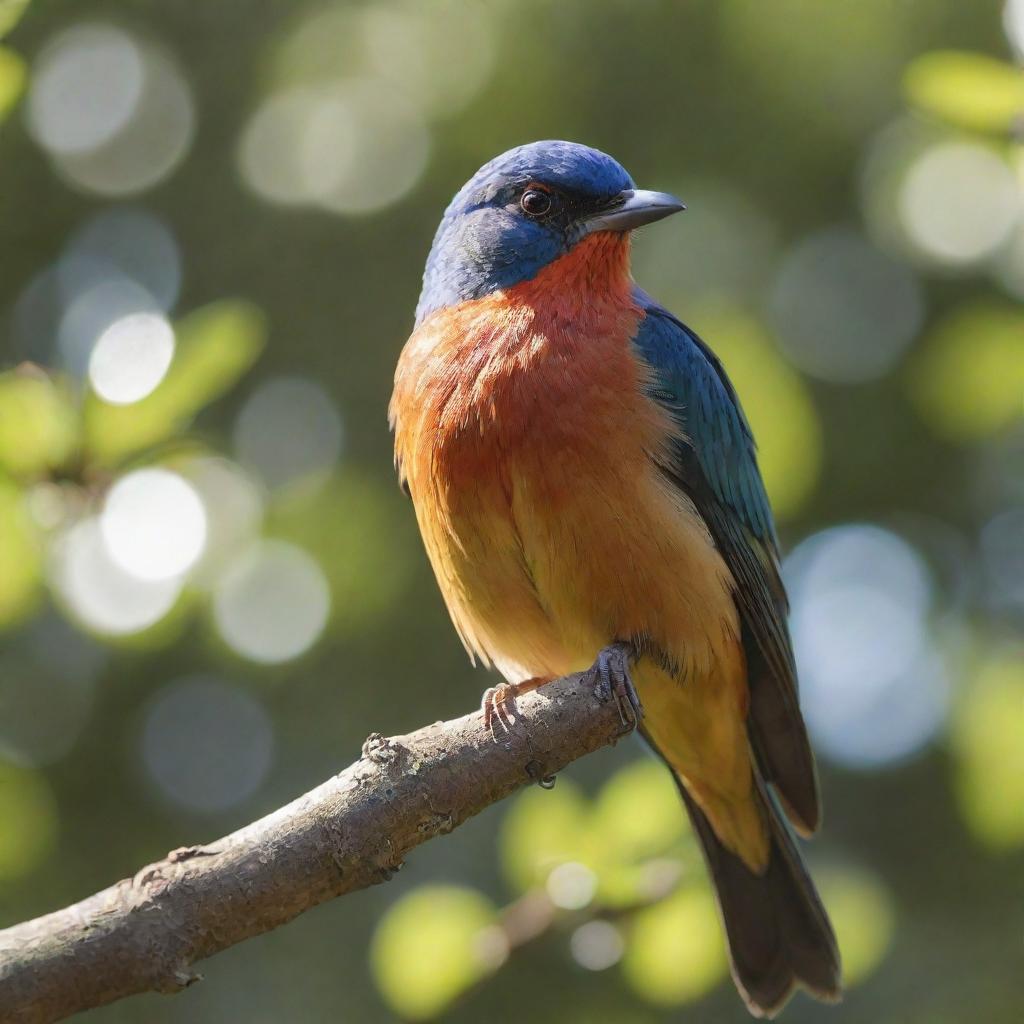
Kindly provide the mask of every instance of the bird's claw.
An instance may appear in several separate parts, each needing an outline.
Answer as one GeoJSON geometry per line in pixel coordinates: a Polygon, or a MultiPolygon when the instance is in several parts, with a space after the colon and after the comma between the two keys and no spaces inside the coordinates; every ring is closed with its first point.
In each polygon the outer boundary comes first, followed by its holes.
{"type": "Polygon", "coordinates": [[[506,734],[510,732],[514,720],[516,691],[514,686],[504,683],[497,686],[489,687],[482,695],[481,706],[484,727],[491,733],[492,739],[497,743],[500,738],[499,733],[506,734]]]}
{"type": "Polygon", "coordinates": [[[614,699],[625,733],[637,728],[643,716],[643,709],[631,678],[629,668],[633,648],[624,643],[616,643],[602,649],[589,673],[595,682],[594,694],[602,704],[614,699]]]}

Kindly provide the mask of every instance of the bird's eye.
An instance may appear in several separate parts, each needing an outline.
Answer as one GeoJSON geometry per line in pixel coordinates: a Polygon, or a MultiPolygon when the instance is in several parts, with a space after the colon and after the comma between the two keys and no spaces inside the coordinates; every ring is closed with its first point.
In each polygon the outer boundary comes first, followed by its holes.
{"type": "Polygon", "coordinates": [[[523,211],[530,216],[535,217],[543,216],[550,211],[552,204],[552,198],[550,194],[539,189],[532,189],[525,190],[520,200],[520,204],[523,211]]]}

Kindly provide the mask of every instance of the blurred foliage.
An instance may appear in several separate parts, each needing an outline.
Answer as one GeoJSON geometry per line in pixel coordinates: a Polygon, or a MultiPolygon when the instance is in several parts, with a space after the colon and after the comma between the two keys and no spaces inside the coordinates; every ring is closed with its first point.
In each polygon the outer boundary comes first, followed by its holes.
{"type": "Polygon", "coordinates": [[[664,900],[637,913],[631,925],[623,967],[625,978],[639,996],[654,1003],[670,1006],[693,1001],[706,994],[728,973],[724,943],[713,895],[704,887],[681,890],[664,900]]]}
{"type": "Polygon", "coordinates": [[[495,910],[482,895],[472,890],[451,886],[426,886],[396,902],[382,918],[370,950],[370,961],[378,986],[387,1000],[405,1020],[430,1020],[488,972],[488,962],[480,938],[495,921],[495,910]]]}
{"type": "Polygon", "coordinates": [[[0,563],[4,567],[0,577],[0,629],[19,623],[33,613],[38,602],[41,579],[41,546],[28,510],[26,494],[12,483],[0,478],[0,563]]]}
{"type": "Polygon", "coordinates": [[[85,408],[85,436],[88,453],[101,463],[117,463],[127,456],[160,442],[184,429],[201,409],[236,384],[239,377],[252,367],[264,344],[265,328],[261,311],[250,303],[233,300],[224,300],[193,312],[176,326],[177,352],[170,371],[154,391],[140,401],[127,405],[112,405],[93,394],[89,395],[85,408]]]}
{"type": "Polygon", "coordinates": [[[51,853],[55,845],[58,822],[56,803],[48,783],[38,773],[0,759],[0,818],[5,826],[0,835],[0,882],[12,882],[30,874],[39,861],[51,853]]]}
{"type": "Polygon", "coordinates": [[[891,895],[866,871],[845,869],[833,866],[828,870],[821,872],[819,882],[823,899],[829,909],[842,955],[844,984],[848,988],[860,984],[882,961],[889,948],[895,926],[894,912],[891,895]]]}
{"type": "Polygon", "coordinates": [[[1007,136],[1024,112],[1024,73],[1018,66],[980,54],[955,51],[937,51],[918,58],[908,68],[904,81],[908,100],[918,109],[964,129],[1007,136]]]}
{"type": "MultiPolygon", "coordinates": [[[[623,980],[640,998],[656,1006],[675,1006],[699,1001],[729,973],[724,941],[713,894],[706,879],[699,853],[680,813],[677,786],[658,760],[649,757],[627,763],[606,781],[591,801],[566,778],[551,791],[535,787],[518,796],[504,815],[499,836],[499,859],[516,899],[499,917],[474,925],[495,948],[516,954],[522,932],[532,942],[540,934],[578,928],[581,917],[616,922],[624,947],[590,970],[609,968],[620,959],[623,980]],[[499,941],[492,941],[497,919],[499,941]]],[[[409,1010],[422,993],[425,1017],[443,1017],[445,1009],[475,987],[480,979],[472,970],[460,975],[437,959],[439,973],[449,979],[441,996],[430,975],[418,971],[423,946],[395,926],[404,921],[407,932],[431,933],[427,921],[444,913],[446,893],[426,884],[404,896],[378,925],[373,946],[377,977],[387,1001],[404,1016],[422,1016],[409,1010]],[[412,914],[422,914],[423,921],[413,926],[412,914]],[[381,962],[388,964],[387,978],[382,977],[381,962]]],[[[860,984],[880,963],[891,939],[894,910],[884,886],[864,870],[832,865],[822,874],[823,890],[835,922],[849,986],[860,984]]],[[[461,936],[475,919],[469,912],[461,914],[461,936]]],[[[455,957],[455,942],[443,945],[455,957]]]]}
{"type": "Polygon", "coordinates": [[[12,476],[30,479],[58,469],[66,463],[75,449],[78,438],[77,424],[71,396],[65,388],[41,374],[30,370],[9,372],[0,376],[0,467],[12,476]]]}
{"type": "Polygon", "coordinates": [[[0,0],[0,38],[12,30],[26,10],[29,0],[0,0]]]}
{"type": "Polygon", "coordinates": [[[0,46],[0,122],[4,119],[13,107],[20,95],[24,85],[26,73],[24,63],[18,55],[9,49],[0,46]]]}
{"type": "Polygon", "coordinates": [[[938,432],[954,440],[970,441],[1002,432],[1024,417],[1024,308],[989,300],[971,304],[954,310],[938,323],[923,344],[912,371],[911,384],[912,395],[923,417],[938,432]]]}
{"type": "Polygon", "coordinates": [[[983,842],[999,851],[1024,847],[1024,685],[1024,665],[1018,653],[994,658],[980,665],[963,697],[963,709],[955,721],[952,738],[959,761],[957,776],[957,794],[967,823],[983,842]]]}
{"type": "MultiPolygon", "coordinates": [[[[409,328],[424,256],[447,198],[487,157],[529,139],[567,136],[617,155],[642,186],[679,191],[690,212],[636,238],[636,278],[710,342],[733,378],[754,431],[786,551],[825,528],[866,521],[896,532],[927,566],[930,661],[900,644],[877,658],[943,670],[951,706],[910,754],[855,771],[818,734],[827,822],[811,863],[837,927],[850,993],[827,1011],[798,998],[785,1014],[794,1024],[1017,1022],[1021,912],[1009,896],[1024,884],[1024,642],[1024,169],[1021,0],[839,2],[544,0],[277,0],[221,4],[0,1],[0,926],[45,911],[106,885],[180,844],[219,835],[293,797],[352,759],[368,731],[398,732],[463,712],[488,680],[468,667],[426,566],[410,506],[394,484],[385,415],[395,358],[409,328]],[[169,365],[144,396],[119,406],[98,396],[88,355],[124,315],[141,311],[174,338],[169,365]],[[203,507],[134,508],[167,538],[154,552],[110,543],[110,487],[153,466],[174,474],[203,507]],[[783,276],[811,328],[830,335],[804,364],[776,301],[783,276]],[[229,585],[271,539],[278,559],[256,588],[229,585]],[[276,404],[271,384],[299,380],[309,408],[276,404]],[[167,556],[196,544],[200,553],[167,573],[167,556]]],[[[730,984],[713,900],[671,778],[631,742],[574,766],[550,793],[536,788],[419,852],[402,876],[217,958],[203,983],[173,1000],[143,997],[94,1012],[97,1023],[442,1019],[457,1024],[651,1024],[747,1020],[730,984]]],[[[838,609],[852,617],[873,581],[838,582],[838,609]]],[[[879,684],[868,677],[825,702],[838,715],[879,684]]],[[[881,696],[868,728],[885,734],[899,695],[881,696]]],[[[838,658],[861,663],[852,627],[838,658]]]]}

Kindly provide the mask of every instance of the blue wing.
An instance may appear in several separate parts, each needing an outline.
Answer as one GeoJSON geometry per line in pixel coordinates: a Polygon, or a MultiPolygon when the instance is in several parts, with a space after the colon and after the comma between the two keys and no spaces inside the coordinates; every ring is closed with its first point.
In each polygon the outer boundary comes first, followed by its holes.
{"type": "Polygon", "coordinates": [[[735,599],[741,617],[751,699],[749,725],[752,744],[765,778],[773,782],[795,826],[807,834],[816,828],[820,814],[815,768],[797,698],[796,672],[786,621],[788,605],[779,570],[779,553],[770,506],[757,465],[755,442],[734,390],[717,358],[700,338],[638,288],[636,297],[645,314],[634,340],[635,350],[653,372],[649,395],[670,411],[678,427],[669,457],[660,467],[669,479],[687,493],[703,517],[736,582],[735,599]]]}

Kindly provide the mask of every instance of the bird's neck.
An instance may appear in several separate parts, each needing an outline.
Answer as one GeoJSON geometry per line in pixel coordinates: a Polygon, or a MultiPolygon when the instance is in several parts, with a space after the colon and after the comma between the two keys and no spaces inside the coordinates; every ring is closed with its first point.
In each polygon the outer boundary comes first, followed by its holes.
{"type": "Polygon", "coordinates": [[[438,309],[416,327],[406,351],[429,357],[436,363],[457,366],[459,376],[465,384],[488,366],[524,367],[553,358],[557,360],[582,356],[598,360],[606,345],[624,349],[633,335],[639,315],[629,265],[629,239],[625,234],[603,232],[587,237],[562,256],[543,267],[536,275],[509,287],[492,291],[483,297],[438,309]]]}
{"type": "Polygon", "coordinates": [[[632,279],[630,273],[630,241],[627,233],[598,232],[585,238],[566,253],[543,268],[533,277],[503,292],[503,299],[509,306],[529,308],[540,312],[545,320],[585,322],[596,316],[605,315],[609,308],[632,305],[632,279]]]}

